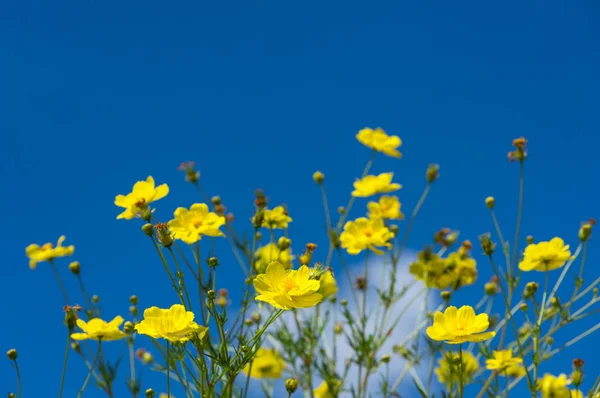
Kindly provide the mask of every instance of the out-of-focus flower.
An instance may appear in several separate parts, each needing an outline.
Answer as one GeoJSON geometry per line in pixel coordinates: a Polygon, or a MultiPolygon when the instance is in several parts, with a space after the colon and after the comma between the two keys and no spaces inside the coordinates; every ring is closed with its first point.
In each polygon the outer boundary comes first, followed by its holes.
{"type": "Polygon", "coordinates": [[[320,288],[318,292],[323,296],[323,299],[326,299],[336,294],[338,290],[337,284],[332,272],[328,270],[321,274],[319,280],[320,284],[320,288]]]}
{"type": "Polygon", "coordinates": [[[503,371],[509,367],[521,364],[524,361],[518,357],[513,357],[513,352],[510,348],[506,350],[493,350],[493,358],[486,360],[486,369],[491,370],[503,371]]]}
{"type": "Polygon", "coordinates": [[[76,323],[77,325],[84,333],[72,333],[71,338],[75,340],[85,340],[90,339],[94,340],[109,341],[118,340],[128,336],[128,335],[119,329],[119,326],[123,323],[124,319],[119,315],[109,322],[107,322],[99,318],[94,318],[87,322],[77,318],[76,323]]]}
{"type": "Polygon", "coordinates": [[[223,232],[218,229],[226,223],[226,218],[209,211],[208,205],[201,203],[196,203],[191,206],[189,210],[182,207],[177,208],[174,213],[174,219],[168,222],[168,226],[174,238],[179,239],[186,243],[191,244],[197,242],[203,236],[212,236],[210,237],[224,236],[223,232]]]}
{"type": "Polygon", "coordinates": [[[551,240],[528,245],[524,252],[524,258],[519,264],[519,268],[523,271],[529,271],[534,270],[543,272],[561,268],[571,256],[569,245],[565,245],[563,239],[556,237],[551,240]]]}
{"type": "Polygon", "coordinates": [[[196,333],[201,340],[203,338],[208,329],[206,327],[198,325],[194,320],[195,316],[193,312],[185,310],[185,307],[179,304],[175,304],[168,309],[161,309],[157,307],[153,307],[149,308],[144,311],[144,319],[134,327],[139,334],[147,335],[153,338],[163,338],[172,342],[183,342],[187,341],[196,333]]]}
{"type": "Polygon", "coordinates": [[[433,288],[444,289],[451,287],[455,290],[462,286],[474,284],[477,276],[476,261],[470,255],[468,250],[462,245],[457,251],[452,253],[445,259],[440,258],[429,249],[420,252],[416,261],[411,264],[409,270],[418,280],[422,280],[428,287],[433,288]]]}
{"type": "Polygon", "coordinates": [[[266,378],[278,378],[282,377],[286,364],[278,352],[273,349],[259,348],[251,363],[250,363],[242,370],[245,374],[249,374],[253,378],[261,379],[266,378]]]}
{"type": "Polygon", "coordinates": [[[259,274],[254,280],[254,287],[259,294],[255,300],[267,302],[277,308],[288,310],[294,308],[306,308],[316,306],[324,297],[318,292],[320,288],[320,282],[314,279],[310,279],[310,271],[308,267],[302,266],[297,270],[286,270],[281,263],[276,261],[268,265],[265,274],[259,274]]]}
{"type": "Polygon", "coordinates": [[[516,364],[518,365],[513,365],[509,366],[500,373],[500,375],[508,377],[512,377],[516,378],[518,377],[522,377],[526,375],[526,370],[522,364],[516,364]]]}
{"type": "Polygon", "coordinates": [[[483,313],[476,316],[474,310],[471,306],[464,306],[459,309],[453,306],[449,306],[443,313],[437,311],[434,316],[434,323],[426,329],[427,335],[432,339],[438,341],[445,341],[450,344],[458,344],[466,342],[480,342],[493,337],[496,333],[493,331],[489,332],[485,332],[489,326],[488,314],[483,313]]]}
{"type": "Polygon", "coordinates": [[[352,196],[357,197],[368,197],[376,194],[393,192],[401,188],[403,186],[397,183],[392,183],[394,173],[383,173],[376,176],[374,175],[368,175],[361,179],[355,181],[353,185],[355,189],[352,193],[352,196]]]}
{"type": "Polygon", "coordinates": [[[388,136],[383,129],[379,127],[375,129],[367,128],[360,130],[356,136],[357,140],[364,145],[374,150],[385,154],[392,157],[401,158],[402,154],[396,149],[402,145],[401,139],[397,136],[388,136]]]}
{"type": "Polygon", "coordinates": [[[369,202],[367,206],[369,213],[367,214],[369,218],[378,218],[396,220],[400,220],[404,219],[404,215],[401,211],[401,204],[396,196],[382,196],[378,202],[369,202]]]}
{"type": "Polygon", "coordinates": [[[147,208],[148,204],[163,198],[169,193],[169,188],[167,184],[163,184],[155,188],[155,183],[153,177],[149,176],[146,181],[139,181],[134,184],[132,192],[126,195],[117,195],[114,202],[116,206],[126,208],[123,212],[117,216],[117,219],[132,219],[142,211],[147,208]]]}
{"type": "Polygon", "coordinates": [[[382,219],[371,219],[362,217],[352,221],[348,221],[344,226],[344,230],[340,236],[341,246],[348,251],[348,253],[354,255],[358,254],[364,250],[369,249],[378,255],[384,252],[377,247],[382,247],[391,248],[390,240],[394,237],[393,233],[386,227],[382,219]]]}
{"type": "Polygon", "coordinates": [[[71,256],[74,252],[74,245],[66,246],[61,246],[65,239],[65,236],[60,236],[55,248],[52,243],[47,243],[41,246],[36,244],[32,244],[26,247],[26,256],[30,259],[29,263],[30,269],[35,269],[38,263],[46,261],[50,261],[56,258],[71,256]]]}
{"type": "Polygon", "coordinates": [[[338,391],[331,391],[329,384],[324,380],[317,388],[313,390],[314,398],[336,398],[339,394],[339,389],[341,388],[342,382],[339,380],[335,380],[333,388],[337,389],[338,391]]]}
{"type": "MultiPolygon", "coordinates": [[[[460,364],[461,366],[460,355],[457,353],[447,352],[438,360],[438,366],[435,371],[439,381],[447,386],[453,385],[456,386],[460,381],[460,364]]],[[[476,359],[471,352],[465,350],[462,354],[462,365],[463,369],[462,373],[463,385],[469,384],[474,374],[478,370],[479,365],[476,359]]]]}
{"type": "Polygon", "coordinates": [[[288,214],[286,210],[283,206],[278,206],[270,210],[266,208],[263,212],[263,219],[262,226],[272,229],[276,229],[278,228],[283,229],[288,227],[288,223],[292,222],[292,218],[288,214]]]}
{"type": "Polygon", "coordinates": [[[256,250],[254,266],[257,273],[260,274],[264,273],[271,262],[277,261],[281,263],[286,270],[292,268],[292,261],[294,258],[291,253],[291,249],[289,248],[282,250],[274,243],[270,243],[256,250]]]}
{"type": "Polygon", "coordinates": [[[560,374],[559,376],[555,376],[548,373],[546,373],[541,380],[538,380],[538,386],[541,391],[542,398],[572,398],[568,387],[571,383],[566,374],[560,374]]]}

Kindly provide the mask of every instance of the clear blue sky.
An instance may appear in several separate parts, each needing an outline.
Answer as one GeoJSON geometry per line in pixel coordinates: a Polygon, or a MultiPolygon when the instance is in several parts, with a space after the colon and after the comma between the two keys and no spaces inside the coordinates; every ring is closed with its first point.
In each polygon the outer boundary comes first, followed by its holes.
{"type": "MultiPolygon", "coordinates": [[[[363,126],[380,126],[404,139],[402,161],[378,158],[374,171],[393,170],[404,187],[399,196],[408,210],[413,208],[424,185],[424,170],[430,161],[441,164],[441,176],[415,227],[409,246],[418,250],[437,228],[451,226],[473,241],[492,227],[482,200],[489,194],[497,197],[498,213],[507,235],[512,237],[516,206],[518,166],[505,160],[512,139],[524,134],[530,142],[523,232],[541,240],[560,235],[575,246],[579,222],[598,215],[597,153],[600,142],[598,111],[600,104],[600,9],[594,1],[507,1],[500,5],[476,1],[453,2],[315,1],[292,2],[108,1],[6,1],[0,4],[0,177],[3,189],[2,268],[0,272],[0,305],[3,315],[2,341],[4,349],[18,348],[26,396],[54,395],[57,390],[64,347],[60,293],[49,268],[45,265],[30,271],[23,251],[28,243],[54,241],[63,233],[75,247],[89,291],[101,295],[104,317],[127,313],[129,295],[138,294],[141,306],[168,306],[177,299],[165,279],[164,272],[135,221],[116,220],[115,194],[128,192],[134,182],[150,175],[171,186],[171,194],[159,203],[159,216],[166,220],[176,206],[188,206],[199,199],[176,170],[181,161],[195,159],[202,173],[201,183],[212,194],[220,194],[241,225],[251,216],[253,189],[263,187],[273,203],[287,202],[294,221],[291,231],[298,252],[307,240],[326,246],[319,193],[310,179],[314,169],[325,171],[332,207],[346,203],[352,182],[361,172],[369,152],[354,141],[354,134],[363,126]]],[[[600,368],[600,350],[589,341],[560,357],[551,371],[569,371],[575,352],[587,362],[587,389],[600,368]]],[[[86,376],[83,363],[72,360],[65,397],[73,397],[86,376]]],[[[224,254],[222,286],[237,290],[242,278],[235,263],[224,254]]],[[[15,390],[15,378],[7,361],[0,361],[0,390],[15,390]]],[[[597,275],[598,245],[592,240],[585,277],[588,282],[597,275]]],[[[145,385],[160,390],[164,379],[144,372],[145,385]]],[[[480,292],[475,288],[459,297],[465,304],[480,298],[480,292]]],[[[78,287],[62,261],[60,268],[72,292],[78,287]]],[[[481,260],[481,279],[488,279],[490,272],[481,260]]],[[[90,387],[86,396],[103,396],[90,387]]]]}

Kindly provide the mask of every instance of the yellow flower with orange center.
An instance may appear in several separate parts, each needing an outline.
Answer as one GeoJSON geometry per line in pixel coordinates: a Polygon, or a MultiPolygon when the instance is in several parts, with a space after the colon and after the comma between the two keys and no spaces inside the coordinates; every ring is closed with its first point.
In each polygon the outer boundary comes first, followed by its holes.
{"type": "Polygon", "coordinates": [[[392,248],[390,241],[395,235],[385,226],[383,219],[371,219],[362,217],[352,221],[348,221],[344,226],[344,230],[340,236],[341,247],[347,250],[348,253],[354,255],[358,254],[364,250],[369,249],[377,254],[383,254],[383,251],[377,247],[392,248]]]}
{"type": "Polygon", "coordinates": [[[52,243],[47,243],[41,246],[36,244],[32,244],[26,247],[26,256],[30,259],[29,263],[30,269],[35,269],[38,263],[46,261],[51,261],[55,258],[70,256],[74,253],[74,245],[66,246],[61,246],[65,239],[65,236],[60,236],[55,248],[52,243]]]}
{"type": "Polygon", "coordinates": [[[494,331],[486,332],[489,326],[489,322],[488,315],[484,313],[476,316],[473,308],[469,306],[464,306],[459,309],[453,306],[449,306],[443,313],[439,312],[435,312],[433,325],[426,329],[426,333],[432,339],[438,341],[445,341],[450,344],[460,344],[466,342],[480,342],[492,338],[496,334],[494,331]]]}
{"type": "Polygon", "coordinates": [[[378,218],[394,220],[400,220],[404,219],[404,215],[401,210],[401,204],[396,196],[382,196],[378,202],[369,202],[367,206],[369,213],[367,214],[369,218],[378,218]]]}
{"type": "Polygon", "coordinates": [[[519,264],[519,269],[526,271],[534,270],[543,272],[553,270],[561,267],[571,258],[571,253],[569,249],[569,245],[565,245],[564,241],[560,238],[556,237],[551,240],[528,245],[525,249],[523,259],[519,264]]]}
{"type": "Polygon", "coordinates": [[[134,184],[132,192],[126,195],[117,195],[114,202],[116,206],[126,208],[123,212],[117,216],[117,219],[132,219],[136,216],[143,210],[147,208],[148,204],[163,198],[169,193],[169,188],[167,184],[163,184],[155,188],[155,183],[153,177],[149,176],[146,181],[139,181],[134,184]]]}
{"type": "Polygon", "coordinates": [[[169,230],[175,239],[179,239],[186,243],[191,244],[200,240],[202,236],[212,236],[210,237],[225,236],[219,228],[224,225],[226,221],[225,217],[218,215],[214,212],[210,212],[208,206],[203,203],[196,203],[191,206],[189,210],[183,207],[177,208],[174,213],[174,218],[168,222],[169,230]]]}

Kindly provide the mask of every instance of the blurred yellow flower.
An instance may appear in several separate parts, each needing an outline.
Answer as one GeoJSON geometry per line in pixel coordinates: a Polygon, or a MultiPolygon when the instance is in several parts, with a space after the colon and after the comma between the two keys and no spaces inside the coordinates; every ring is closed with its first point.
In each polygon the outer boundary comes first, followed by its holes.
{"type": "Polygon", "coordinates": [[[330,270],[328,270],[321,274],[319,280],[320,284],[320,288],[318,292],[323,296],[323,299],[326,299],[336,294],[338,289],[335,278],[330,270]]]}
{"type": "Polygon", "coordinates": [[[323,297],[319,292],[320,286],[320,281],[313,279],[309,279],[310,275],[310,271],[307,266],[302,266],[297,270],[286,270],[284,266],[279,262],[275,261],[268,265],[265,274],[259,274],[254,280],[254,287],[259,294],[255,300],[267,302],[277,308],[286,310],[294,308],[305,308],[312,307],[322,301],[323,297]]]}
{"type": "Polygon", "coordinates": [[[526,271],[536,270],[537,271],[550,271],[562,267],[570,257],[571,253],[569,249],[569,245],[565,245],[563,239],[556,237],[551,240],[528,245],[524,252],[524,258],[519,264],[519,269],[526,271]]]}
{"type": "Polygon", "coordinates": [[[261,274],[265,272],[268,265],[272,262],[277,261],[281,263],[286,270],[292,268],[292,261],[294,257],[292,256],[290,247],[282,251],[276,243],[270,243],[256,250],[254,266],[257,274],[261,274]]]}
{"type": "Polygon", "coordinates": [[[518,365],[513,365],[509,366],[500,373],[500,375],[508,377],[512,377],[516,378],[518,377],[522,377],[526,375],[526,370],[523,365],[524,364],[516,364],[518,365]]]}
{"type": "Polygon", "coordinates": [[[250,365],[250,363],[242,370],[244,374],[249,374],[250,377],[259,379],[266,378],[278,378],[282,377],[286,364],[278,352],[273,349],[259,348],[250,365]]]}
{"type": "Polygon", "coordinates": [[[397,136],[388,136],[383,129],[379,127],[375,129],[367,128],[360,130],[356,136],[357,140],[364,145],[374,150],[385,154],[392,157],[401,158],[402,154],[396,149],[402,145],[401,139],[397,136]]]}
{"type": "Polygon", "coordinates": [[[194,320],[194,313],[186,310],[184,306],[179,304],[175,304],[168,309],[161,309],[157,307],[153,307],[149,308],[144,311],[144,319],[134,327],[139,334],[147,335],[153,338],[163,338],[172,342],[183,342],[187,341],[196,333],[201,340],[207,331],[206,327],[198,325],[194,320]]]}
{"type": "Polygon", "coordinates": [[[466,342],[480,342],[493,337],[496,333],[493,331],[489,332],[485,332],[489,326],[488,315],[484,313],[476,316],[474,310],[471,306],[463,306],[459,309],[453,306],[450,306],[442,313],[438,311],[434,314],[434,324],[426,329],[427,335],[432,339],[438,341],[445,341],[450,344],[458,344],[466,342]]]}
{"type": "Polygon", "coordinates": [[[496,370],[504,372],[504,370],[508,369],[509,367],[521,364],[523,362],[522,358],[517,357],[513,357],[513,351],[510,349],[505,350],[493,351],[493,358],[486,360],[486,368],[489,370],[496,370]]]}
{"type": "Polygon", "coordinates": [[[367,214],[369,218],[378,218],[396,220],[400,220],[404,219],[404,215],[401,211],[401,204],[396,196],[382,196],[378,202],[369,202],[367,206],[369,213],[367,214]]]}
{"type": "Polygon", "coordinates": [[[148,204],[163,198],[169,193],[169,188],[167,184],[163,184],[155,188],[155,183],[153,177],[149,176],[146,181],[139,181],[134,184],[132,192],[126,195],[117,195],[114,203],[116,206],[126,208],[123,212],[117,216],[117,219],[126,219],[128,220],[133,218],[146,208],[148,204]]]}
{"type": "Polygon", "coordinates": [[[571,398],[570,392],[568,387],[571,383],[565,374],[561,374],[558,376],[556,376],[546,373],[541,380],[538,380],[538,388],[541,390],[542,398],[571,398]]]}
{"type": "MultiPolygon", "coordinates": [[[[446,352],[438,361],[438,366],[435,370],[439,382],[448,386],[456,386],[460,381],[460,356],[458,353],[446,352]]],[[[470,351],[463,351],[462,360],[463,371],[462,373],[463,385],[468,384],[479,367],[478,361],[470,351]]]]}
{"type": "Polygon", "coordinates": [[[396,183],[392,183],[394,173],[382,173],[377,176],[373,175],[368,175],[361,179],[355,181],[353,185],[355,189],[352,193],[352,196],[357,197],[368,197],[376,194],[392,192],[399,189],[403,186],[396,183]]]}
{"type": "Polygon", "coordinates": [[[470,255],[468,250],[461,246],[457,251],[449,254],[445,261],[445,265],[446,273],[451,276],[441,278],[441,283],[444,284],[448,282],[446,287],[452,285],[455,290],[462,286],[471,285],[475,283],[477,276],[476,262],[470,255]]]}
{"type": "Polygon", "coordinates": [[[384,252],[376,247],[381,247],[392,248],[390,241],[395,235],[384,225],[383,219],[370,219],[362,217],[352,221],[348,221],[344,226],[344,230],[340,236],[341,247],[347,250],[348,253],[354,255],[358,254],[364,250],[369,249],[378,255],[384,252]]]}
{"type": "Polygon", "coordinates": [[[36,244],[32,244],[26,247],[26,256],[30,259],[29,263],[30,269],[35,269],[38,263],[46,261],[50,261],[56,258],[70,256],[74,253],[74,245],[66,246],[61,246],[65,239],[65,236],[60,236],[55,248],[52,243],[47,243],[41,246],[36,244]]]}
{"type": "Polygon", "coordinates": [[[160,398],[175,398],[175,396],[171,394],[172,395],[170,395],[166,393],[161,393],[159,397],[160,398]]]}
{"type": "Polygon", "coordinates": [[[72,333],[70,337],[74,340],[85,340],[90,339],[95,340],[108,341],[119,340],[128,336],[123,331],[119,330],[119,326],[123,323],[124,319],[120,316],[116,316],[112,321],[107,322],[99,318],[94,318],[86,322],[81,319],[77,319],[76,324],[84,333],[72,333]]]}
{"type": "Polygon", "coordinates": [[[329,386],[324,380],[317,388],[313,390],[313,394],[315,398],[335,398],[333,394],[329,391],[329,386]]]}
{"type": "Polygon", "coordinates": [[[267,227],[271,229],[275,229],[279,228],[283,229],[288,227],[288,223],[292,222],[292,218],[288,216],[286,209],[282,206],[277,206],[271,210],[267,209],[264,210],[263,215],[264,217],[262,225],[263,227],[267,227]]]}
{"type": "Polygon", "coordinates": [[[440,258],[429,249],[420,252],[416,261],[411,264],[409,269],[410,273],[414,275],[416,279],[421,280],[425,283],[427,287],[433,288],[444,289],[450,287],[457,289],[462,286],[474,284],[477,276],[476,263],[467,250],[462,247],[456,252],[452,253],[445,259],[440,258]]]}
{"type": "Polygon", "coordinates": [[[210,212],[208,206],[203,203],[196,203],[191,206],[189,210],[179,206],[174,213],[174,219],[168,222],[168,226],[174,238],[179,239],[186,243],[191,244],[200,240],[202,236],[212,236],[210,237],[224,236],[223,232],[218,229],[226,223],[225,217],[217,215],[216,213],[210,212]]]}

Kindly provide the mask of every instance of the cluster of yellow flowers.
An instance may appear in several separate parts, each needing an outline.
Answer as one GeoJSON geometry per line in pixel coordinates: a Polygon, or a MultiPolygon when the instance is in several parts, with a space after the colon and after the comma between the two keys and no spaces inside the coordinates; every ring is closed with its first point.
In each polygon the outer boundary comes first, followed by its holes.
{"type": "Polygon", "coordinates": [[[410,272],[416,279],[424,282],[426,286],[432,288],[445,289],[451,287],[455,290],[463,286],[472,285],[476,280],[477,275],[476,262],[471,256],[468,248],[463,245],[457,251],[450,254],[445,258],[441,258],[430,249],[426,249],[418,254],[418,259],[410,265],[410,272]]]}

